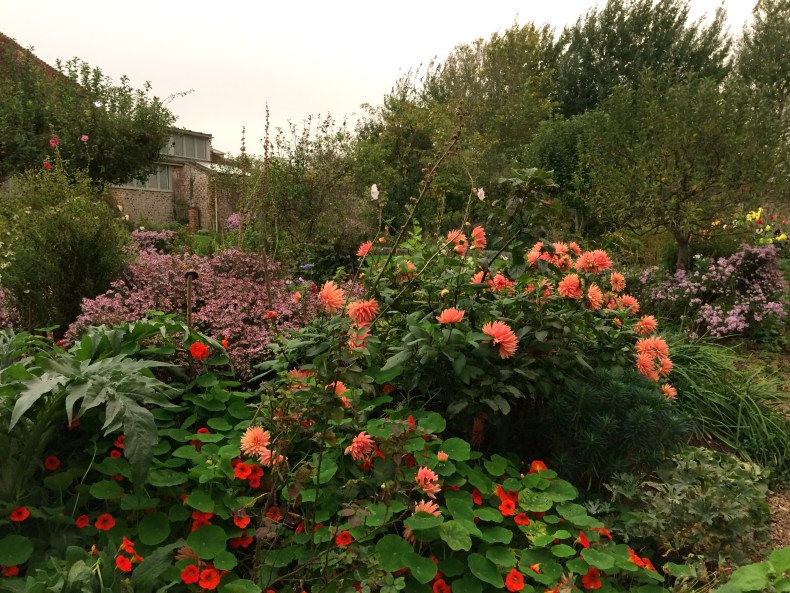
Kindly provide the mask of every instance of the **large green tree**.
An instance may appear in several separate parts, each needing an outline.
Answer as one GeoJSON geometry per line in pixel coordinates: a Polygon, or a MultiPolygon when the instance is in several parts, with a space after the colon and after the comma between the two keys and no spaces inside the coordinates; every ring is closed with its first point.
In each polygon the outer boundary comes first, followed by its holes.
{"type": "Polygon", "coordinates": [[[616,227],[643,231],[662,229],[673,235],[678,247],[677,268],[689,266],[691,240],[710,231],[712,222],[741,205],[747,205],[781,191],[783,181],[775,175],[784,158],[780,146],[781,128],[776,118],[766,116],[764,111],[754,104],[752,94],[735,79],[724,86],[711,79],[692,79],[668,88],[648,79],[634,89],[620,87],[592,113],[581,137],[578,175],[584,175],[592,189],[583,196],[585,204],[599,218],[616,227]]]}
{"type": "Polygon", "coordinates": [[[143,178],[154,171],[162,148],[166,145],[175,118],[160,99],[150,96],[149,85],[141,90],[133,89],[124,77],[117,86],[98,69],[76,59],[60,65],[58,71],[51,68],[7,38],[1,38],[0,47],[0,180],[30,168],[40,168],[43,162],[54,155],[49,143],[53,137],[58,137],[60,154],[72,169],[84,169],[95,182],[124,183],[136,178],[143,178]]]}
{"type": "Polygon", "coordinates": [[[554,72],[556,83],[555,97],[560,111],[566,118],[593,109],[617,87],[623,85],[634,89],[647,70],[671,85],[690,75],[723,80],[729,69],[730,38],[725,32],[725,12],[720,8],[709,23],[689,21],[689,0],[609,0],[603,9],[592,9],[574,25],[565,29],[547,54],[545,66],[554,72]]]}

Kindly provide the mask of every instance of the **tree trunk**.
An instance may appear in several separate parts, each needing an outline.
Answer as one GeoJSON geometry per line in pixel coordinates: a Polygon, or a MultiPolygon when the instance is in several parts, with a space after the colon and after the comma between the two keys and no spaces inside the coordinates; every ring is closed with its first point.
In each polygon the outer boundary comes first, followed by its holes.
{"type": "Polygon", "coordinates": [[[690,233],[674,229],[669,229],[676,241],[678,248],[676,263],[676,270],[688,270],[691,262],[690,243],[690,233]]]}

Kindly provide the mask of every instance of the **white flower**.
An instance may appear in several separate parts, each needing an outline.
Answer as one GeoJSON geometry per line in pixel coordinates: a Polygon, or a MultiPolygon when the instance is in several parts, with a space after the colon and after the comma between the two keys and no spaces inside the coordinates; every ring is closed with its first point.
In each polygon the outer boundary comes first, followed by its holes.
{"type": "Polygon", "coordinates": [[[485,193],[483,188],[479,188],[477,191],[477,196],[480,201],[486,200],[485,199],[485,193]]]}
{"type": "Polygon", "coordinates": [[[372,184],[371,189],[371,198],[374,202],[375,201],[379,199],[379,190],[377,186],[377,184],[372,184]]]}

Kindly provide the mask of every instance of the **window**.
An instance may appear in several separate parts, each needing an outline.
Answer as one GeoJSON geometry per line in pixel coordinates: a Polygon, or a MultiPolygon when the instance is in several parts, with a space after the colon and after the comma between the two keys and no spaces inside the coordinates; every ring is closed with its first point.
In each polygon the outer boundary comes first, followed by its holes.
{"type": "Polygon", "coordinates": [[[179,134],[171,137],[171,146],[167,153],[176,156],[201,160],[208,161],[208,139],[187,134],[179,134]]]}
{"type": "Polygon", "coordinates": [[[135,180],[131,182],[124,184],[124,187],[139,189],[143,189],[163,191],[171,191],[170,167],[166,165],[159,165],[157,172],[151,174],[145,182],[142,182],[135,180]]]}

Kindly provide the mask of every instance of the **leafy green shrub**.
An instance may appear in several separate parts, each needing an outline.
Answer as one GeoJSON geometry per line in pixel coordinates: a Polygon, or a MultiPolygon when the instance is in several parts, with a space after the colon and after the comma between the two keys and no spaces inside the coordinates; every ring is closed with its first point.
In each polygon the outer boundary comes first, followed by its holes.
{"type": "Polygon", "coordinates": [[[678,335],[669,333],[668,340],[673,356],[674,366],[670,376],[678,392],[677,400],[681,408],[693,421],[697,436],[715,439],[730,447],[740,455],[770,469],[774,479],[786,478],[790,469],[790,423],[779,410],[787,400],[775,381],[757,376],[736,366],[739,356],[734,349],[714,343],[688,342],[678,335]]]}
{"type": "Polygon", "coordinates": [[[790,587],[790,547],[785,547],[771,552],[767,560],[743,566],[734,571],[727,583],[716,589],[714,593],[738,593],[756,591],[787,591],[790,587]]]}
{"type": "Polygon", "coordinates": [[[533,439],[542,455],[560,473],[579,483],[585,482],[596,486],[617,473],[630,472],[645,473],[655,468],[682,444],[690,425],[674,403],[656,390],[649,380],[634,371],[627,371],[619,376],[606,369],[598,369],[584,380],[573,378],[541,407],[535,410],[532,423],[537,427],[533,439]]]}
{"type": "MultiPolygon", "coordinates": [[[[427,588],[480,591],[521,590],[591,582],[615,591],[663,580],[624,544],[614,544],[604,526],[573,501],[579,492],[537,461],[526,476],[504,456],[483,457],[461,439],[440,437],[446,423],[438,413],[389,408],[392,390],[372,381],[347,386],[306,368],[279,372],[263,385],[261,396],[233,391],[239,385],[221,368],[228,359],[216,343],[191,342],[189,368],[171,375],[171,384],[178,385],[182,397],[148,412],[157,420],[152,440],[150,425],[139,425],[107,421],[116,408],[115,380],[64,381],[46,405],[54,422],[50,444],[27,457],[34,476],[0,502],[0,564],[20,574],[5,581],[16,590],[35,591],[58,583],[56,572],[74,588],[147,592],[179,586],[180,590],[260,591],[267,588],[342,591],[358,587],[418,590],[427,588]],[[150,470],[141,477],[134,470],[141,435],[152,448],[150,470]],[[73,414],[80,424],[68,423],[67,407],[84,394],[73,414]]],[[[50,360],[57,369],[74,360],[99,373],[97,362],[138,359],[141,369],[168,354],[183,355],[194,336],[167,318],[110,330],[95,330],[65,353],[59,348],[3,371],[5,397],[22,406],[44,379],[17,366],[34,369],[50,360]]],[[[273,369],[290,367],[285,355],[269,365],[273,369]]],[[[320,368],[320,352],[312,367],[320,368]]]]}
{"type": "Polygon", "coordinates": [[[642,482],[640,489],[629,488],[627,481],[606,486],[612,491],[614,500],[635,513],[624,514],[624,526],[629,535],[653,543],[660,553],[673,559],[681,559],[690,554],[697,554],[711,560],[722,558],[740,563],[748,560],[748,553],[765,534],[770,515],[766,495],[768,489],[766,473],[758,466],[741,461],[733,456],[698,448],[691,448],[672,458],[672,463],[656,471],[655,477],[642,482]]]}
{"type": "Polygon", "coordinates": [[[87,177],[77,173],[76,180],[70,180],[59,164],[49,170],[31,172],[15,179],[10,195],[4,198],[0,215],[10,232],[10,252],[5,255],[1,285],[12,294],[12,303],[18,312],[20,325],[27,329],[56,325],[65,328],[79,315],[81,299],[94,297],[107,289],[112,281],[119,276],[125,263],[124,246],[130,239],[112,211],[87,177]]]}

